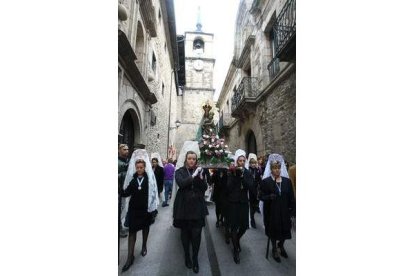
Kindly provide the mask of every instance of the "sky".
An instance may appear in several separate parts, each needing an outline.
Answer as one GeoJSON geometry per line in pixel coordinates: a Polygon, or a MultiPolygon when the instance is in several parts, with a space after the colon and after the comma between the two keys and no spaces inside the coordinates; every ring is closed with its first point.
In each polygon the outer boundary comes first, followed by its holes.
{"type": "Polygon", "coordinates": [[[235,25],[237,11],[240,0],[174,0],[176,24],[176,30],[177,34],[183,34],[187,31],[195,31],[196,29],[198,6],[200,7],[202,30],[204,32],[214,34],[214,52],[216,60],[215,65],[213,87],[216,89],[214,97],[214,101],[218,98],[231,61],[233,56],[235,25]]]}

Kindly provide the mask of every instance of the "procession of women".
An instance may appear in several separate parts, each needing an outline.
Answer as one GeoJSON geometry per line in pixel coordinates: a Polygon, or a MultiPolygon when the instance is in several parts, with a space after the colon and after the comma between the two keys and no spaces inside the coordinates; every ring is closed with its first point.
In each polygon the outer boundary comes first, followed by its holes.
{"type": "Polygon", "coordinates": [[[195,273],[199,272],[199,260],[198,256],[203,228],[206,224],[206,216],[210,215],[207,206],[206,197],[211,198],[215,205],[216,227],[224,229],[225,242],[232,247],[232,257],[236,265],[243,261],[243,247],[248,245],[243,243],[243,236],[249,228],[257,228],[256,223],[257,218],[263,220],[264,229],[263,233],[268,239],[264,257],[268,258],[269,250],[275,262],[281,263],[283,258],[290,258],[284,246],[284,242],[292,237],[292,233],[295,229],[296,168],[293,164],[288,167],[282,155],[275,153],[257,157],[253,152],[248,154],[242,149],[238,149],[232,154],[228,154],[232,161],[226,166],[208,166],[200,164],[200,150],[199,143],[195,141],[185,141],[172,172],[173,182],[171,191],[165,187],[165,194],[160,191],[165,185],[167,175],[161,174],[166,164],[170,165],[173,161],[164,162],[158,153],[149,153],[144,149],[135,149],[128,161],[128,146],[124,144],[119,145],[118,170],[118,188],[119,210],[118,225],[119,235],[128,239],[128,251],[127,259],[122,268],[122,272],[129,270],[135,259],[137,232],[142,231],[142,246],[140,254],[143,258],[151,249],[147,247],[151,226],[157,220],[158,208],[167,207],[169,199],[172,205],[173,226],[180,230],[180,237],[184,253],[183,265],[195,273]]]}

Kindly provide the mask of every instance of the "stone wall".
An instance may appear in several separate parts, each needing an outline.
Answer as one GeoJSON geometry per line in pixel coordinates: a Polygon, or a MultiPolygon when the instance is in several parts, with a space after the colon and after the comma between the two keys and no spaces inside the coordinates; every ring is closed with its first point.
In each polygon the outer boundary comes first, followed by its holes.
{"type": "Polygon", "coordinates": [[[149,89],[157,97],[157,103],[152,105],[145,103],[139,95],[140,93],[129,82],[124,74],[121,64],[119,69],[118,104],[119,128],[122,119],[127,109],[124,107],[131,107],[138,113],[139,123],[136,127],[135,144],[145,144],[149,153],[154,152],[159,152],[162,158],[166,158],[167,154],[167,144],[173,142],[171,138],[168,142],[169,124],[169,117],[171,122],[175,122],[177,118],[177,95],[175,83],[175,77],[172,73],[172,61],[170,39],[167,35],[168,25],[164,25],[164,14],[160,4],[160,0],[152,1],[154,13],[153,17],[156,28],[156,37],[151,36],[147,28],[144,23],[142,11],[138,3],[134,0],[122,0],[118,1],[125,6],[128,12],[128,20],[118,22],[118,28],[126,34],[132,48],[135,52],[137,59],[135,62],[149,89]],[[155,55],[156,61],[155,71],[153,69],[153,54],[155,55]],[[156,117],[155,124],[151,124],[151,114],[156,117]],[[171,102],[171,115],[170,112],[170,100],[171,102]]]}
{"type": "MultiPolygon", "coordinates": [[[[244,39],[242,30],[248,29],[255,38],[250,50],[249,58],[251,69],[251,77],[258,79],[258,92],[261,96],[256,98],[257,102],[248,113],[246,109],[244,118],[234,118],[230,129],[226,131],[226,140],[232,152],[239,148],[247,149],[246,136],[251,130],[254,134],[256,139],[257,155],[265,155],[271,153],[280,153],[290,162],[296,163],[296,78],[295,67],[286,62],[280,64],[280,72],[285,72],[283,78],[278,77],[270,79],[267,67],[272,59],[271,44],[268,32],[272,25],[276,16],[281,10],[286,0],[269,1],[260,1],[256,10],[250,13],[252,1],[242,0],[239,6],[235,43],[235,51],[236,65],[241,51],[244,47],[244,39]]],[[[238,86],[246,73],[240,68],[235,68],[233,74],[228,74],[220,95],[218,105],[220,111],[227,112],[226,102],[232,99],[234,86],[238,86]]]]}

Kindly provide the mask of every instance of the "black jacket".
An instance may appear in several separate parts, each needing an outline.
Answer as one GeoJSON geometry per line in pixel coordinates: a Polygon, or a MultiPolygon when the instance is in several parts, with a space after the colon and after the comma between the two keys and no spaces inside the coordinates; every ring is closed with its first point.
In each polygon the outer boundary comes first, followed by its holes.
{"type": "Polygon", "coordinates": [[[157,165],[154,171],[154,173],[157,183],[158,193],[161,193],[163,190],[164,172],[163,168],[158,165],[157,165]]]}
{"type": "Polygon", "coordinates": [[[262,181],[261,185],[259,198],[264,201],[263,212],[266,235],[277,239],[291,239],[291,216],[295,215],[295,203],[291,181],[288,178],[282,177],[281,188],[281,194],[276,186],[276,182],[270,176],[262,181]]]}
{"type": "Polygon", "coordinates": [[[241,170],[236,169],[235,172],[228,172],[227,183],[228,197],[228,201],[234,203],[239,202],[248,203],[248,191],[253,185],[253,178],[248,169],[243,168],[243,177],[240,176],[242,175],[241,170]]]}
{"type": "Polygon", "coordinates": [[[205,202],[204,195],[207,188],[207,184],[198,176],[193,179],[192,176],[193,170],[189,170],[188,171],[186,167],[182,167],[175,172],[175,179],[177,184],[179,188],[176,195],[174,203],[173,216],[174,219],[183,220],[197,220],[202,219],[208,214],[208,210],[205,202]]]}

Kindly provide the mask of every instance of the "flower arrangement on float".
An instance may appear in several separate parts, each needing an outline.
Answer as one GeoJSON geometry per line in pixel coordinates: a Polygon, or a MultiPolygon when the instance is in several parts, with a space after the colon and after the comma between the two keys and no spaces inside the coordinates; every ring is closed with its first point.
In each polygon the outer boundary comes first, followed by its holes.
{"type": "Polygon", "coordinates": [[[214,134],[212,129],[210,129],[210,134],[204,134],[201,139],[199,143],[200,155],[198,162],[202,167],[207,168],[228,168],[230,164],[233,160],[227,156],[232,153],[228,149],[228,145],[225,144],[225,140],[218,137],[218,135],[214,134]]]}

